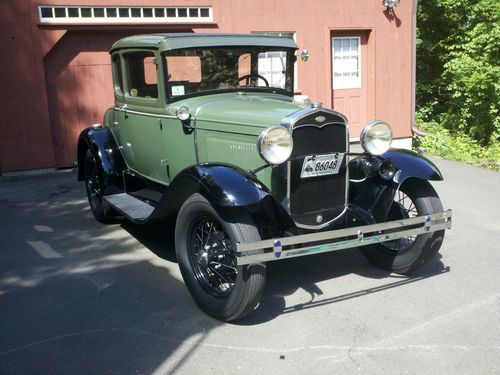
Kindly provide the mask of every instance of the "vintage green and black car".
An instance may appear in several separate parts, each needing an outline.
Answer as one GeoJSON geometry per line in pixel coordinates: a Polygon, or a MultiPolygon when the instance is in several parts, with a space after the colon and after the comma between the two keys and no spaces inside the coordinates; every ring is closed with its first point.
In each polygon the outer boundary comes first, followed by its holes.
{"type": "Polygon", "coordinates": [[[250,35],[204,34],[159,34],[128,37],[115,43],[111,50],[115,105],[106,111],[103,123],[94,125],[82,132],[78,142],[78,180],[85,181],[90,207],[97,220],[108,222],[121,215],[139,225],[155,219],[176,218],[175,241],[177,260],[185,282],[197,304],[210,315],[227,321],[241,318],[255,309],[262,295],[266,276],[266,262],[357,247],[375,265],[397,273],[409,273],[427,262],[440,250],[446,228],[451,227],[451,211],[444,211],[438,196],[428,180],[442,180],[442,175],[432,162],[411,151],[390,149],[393,132],[387,123],[375,120],[367,124],[361,135],[362,154],[350,152],[348,120],[341,114],[317,103],[299,104],[293,101],[294,64],[298,56],[305,57],[290,38],[250,35]]]}

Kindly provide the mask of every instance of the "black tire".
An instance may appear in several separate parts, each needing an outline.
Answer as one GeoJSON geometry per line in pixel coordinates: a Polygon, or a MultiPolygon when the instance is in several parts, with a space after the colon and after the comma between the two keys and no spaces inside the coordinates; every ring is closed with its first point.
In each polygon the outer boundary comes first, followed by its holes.
{"type": "Polygon", "coordinates": [[[193,194],[183,205],[178,214],[175,231],[175,243],[177,259],[184,281],[197,305],[208,314],[220,320],[229,321],[240,319],[254,310],[260,301],[264,289],[266,269],[265,264],[258,264],[246,266],[236,266],[235,247],[236,242],[259,241],[260,237],[258,230],[248,216],[241,214],[230,222],[224,221],[204,197],[198,194],[193,194]]]}
{"type": "MultiPolygon", "coordinates": [[[[397,240],[375,245],[365,246],[360,248],[362,252],[371,263],[381,268],[395,273],[404,274],[409,274],[422,266],[428,262],[438,253],[444,238],[444,230],[428,233],[397,240]]],[[[443,211],[442,205],[437,193],[428,181],[411,178],[405,181],[396,195],[395,199],[390,209],[387,221],[429,214],[443,211]],[[409,198],[410,204],[407,203],[409,198]]]]}
{"type": "Polygon", "coordinates": [[[97,221],[104,223],[110,223],[114,221],[116,217],[116,213],[111,206],[108,205],[102,198],[103,187],[95,159],[89,149],[87,149],[84,160],[85,184],[89,205],[93,214],[97,221]]]}

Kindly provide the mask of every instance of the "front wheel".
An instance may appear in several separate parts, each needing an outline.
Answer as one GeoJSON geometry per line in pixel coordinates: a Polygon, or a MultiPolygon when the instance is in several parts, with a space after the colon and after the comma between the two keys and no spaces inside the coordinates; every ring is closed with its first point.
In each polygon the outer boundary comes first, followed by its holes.
{"type": "Polygon", "coordinates": [[[193,194],[183,205],[178,214],[175,232],[176,254],[180,269],[185,283],[198,306],[208,314],[220,320],[227,321],[240,319],[255,309],[261,298],[264,289],[266,268],[264,264],[258,264],[246,266],[236,266],[236,242],[251,242],[260,240],[259,232],[249,217],[242,214],[228,222],[222,218],[205,198],[198,194],[193,194]]]}
{"type": "MultiPolygon", "coordinates": [[[[403,274],[408,274],[427,263],[438,253],[444,238],[444,230],[412,236],[411,236],[374,245],[360,247],[362,252],[371,263],[383,269],[393,272],[403,274]]],[[[395,198],[389,210],[387,221],[403,219],[435,213],[443,210],[441,202],[436,192],[428,181],[416,179],[410,179],[405,181],[396,194],[395,198]]]]}

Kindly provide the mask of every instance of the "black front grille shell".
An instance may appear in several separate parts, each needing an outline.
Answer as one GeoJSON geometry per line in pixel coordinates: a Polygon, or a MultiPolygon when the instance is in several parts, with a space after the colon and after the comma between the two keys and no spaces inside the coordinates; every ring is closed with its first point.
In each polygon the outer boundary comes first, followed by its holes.
{"type": "Polygon", "coordinates": [[[347,120],[344,116],[334,111],[322,109],[310,109],[310,111],[295,119],[292,126],[292,132],[294,143],[294,148],[288,164],[288,186],[287,190],[289,209],[290,214],[297,226],[307,229],[321,229],[342,216],[347,206],[348,180],[347,155],[345,155],[338,173],[339,174],[301,179],[300,174],[305,156],[335,153],[347,153],[349,137],[347,120]],[[322,217],[321,222],[317,221],[318,216],[322,217]]]}

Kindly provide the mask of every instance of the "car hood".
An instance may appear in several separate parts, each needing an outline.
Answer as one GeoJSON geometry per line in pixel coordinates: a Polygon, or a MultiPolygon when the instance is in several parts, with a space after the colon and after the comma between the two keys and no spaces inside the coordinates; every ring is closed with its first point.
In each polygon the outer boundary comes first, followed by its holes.
{"type": "Polygon", "coordinates": [[[187,106],[196,122],[196,127],[202,129],[207,128],[212,129],[213,125],[222,123],[246,126],[254,128],[258,131],[263,128],[273,125],[279,125],[285,117],[305,107],[306,106],[292,102],[291,98],[281,95],[244,93],[246,94],[230,93],[232,94],[225,94],[206,96],[188,99],[181,102],[176,103],[176,106],[187,106]]]}

